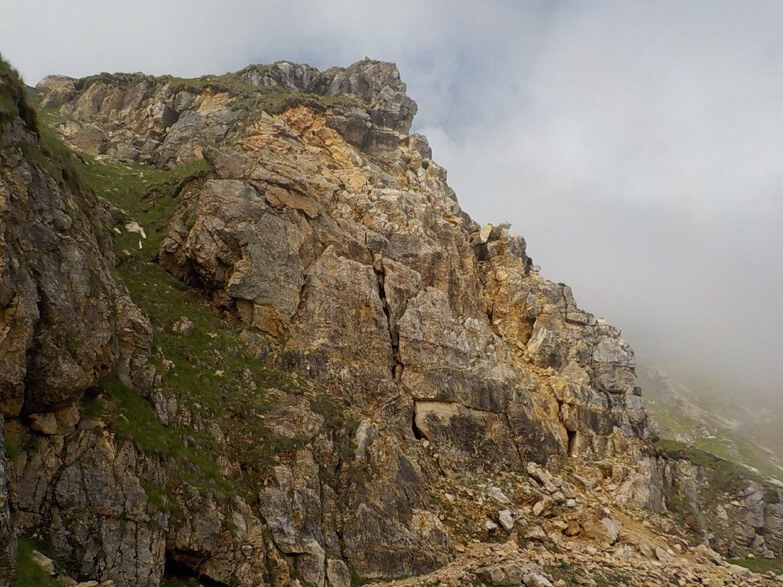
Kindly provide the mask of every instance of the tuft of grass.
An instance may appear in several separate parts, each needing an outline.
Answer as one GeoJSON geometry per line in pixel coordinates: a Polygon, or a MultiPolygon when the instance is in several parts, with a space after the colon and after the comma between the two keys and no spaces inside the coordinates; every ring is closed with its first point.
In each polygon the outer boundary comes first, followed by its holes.
{"type": "Polygon", "coordinates": [[[677,441],[661,439],[656,443],[657,447],[670,457],[677,460],[685,459],[702,468],[709,476],[709,484],[700,493],[701,500],[710,508],[714,507],[720,494],[736,492],[742,489],[745,483],[749,479],[764,483],[763,478],[741,465],[728,461],[710,453],[677,441]]]}
{"type": "MultiPolygon", "coordinates": [[[[117,377],[111,376],[101,382],[101,387],[109,396],[114,403],[114,408],[111,412],[111,427],[119,436],[131,440],[144,452],[151,455],[158,455],[174,466],[168,469],[174,482],[178,484],[186,481],[198,487],[217,490],[228,495],[236,494],[235,486],[221,474],[214,462],[217,455],[212,438],[190,431],[187,444],[174,429],[164,426],[159,421],[150,402],[126,386],[117,377]]],[[[153,492],[147,496],[153,503],[157,500],[162,509],[168,509],[163,490],[156,491],[149,482],[148,486],[153,492]]]]}
{"type": "Polygon", "coordinates": [[[365,578],[358,574],[355,570],[351,569],[351,587],[359,587],[376,582],[377,581],[373,579],[369,579],[365,578]]]}
{"type": "Polygon", "coordinates": [[[31,557],[34,549],[49,555],[45,552],[46,548],[37,541],[24,537],[19,537],[16,563],[15,570],[11,583],[11,587],[28,587],[32,586],[41,587],[58,587],[59,583],[31,557]]]}
{"type": "Polygon", "coordinates": [[[758,557],[756,558],[738,558],[728,559],[728,562],[737,565],[744,567],[756,573],[761,573],[761,574],[772,571],[778,574],[783,572],[783,557],[778,557],[770,559],[758,557]]]}
{"type": "Polygon", "coordinates": [[[14,461],[19,455],[21,451],[20,447],[17,444],[14,439],[10,436],[8,432],[4,430],[3,435],[3,439],[5,447],[5,454],[9,460],[14,461]]]}
{"type": "Polygon", "coordinates": [[[27,99],[24,84],[19,73],[8,64],[0,53],[0,128],[17,117],[21,117],[29,131],[38,132],[38,123],[35,109],[30,105],[27,99]]]}
{"type": "Polygon", "coordinates": [[[664,495],[667,507],[669,511],[681,524],[680,528],[688,534],[692,540],[697,541],[700,530],[698,513],[691,503],[687,499],[680,495],[676,488],[665,483],[664,488],[664,495]]]}

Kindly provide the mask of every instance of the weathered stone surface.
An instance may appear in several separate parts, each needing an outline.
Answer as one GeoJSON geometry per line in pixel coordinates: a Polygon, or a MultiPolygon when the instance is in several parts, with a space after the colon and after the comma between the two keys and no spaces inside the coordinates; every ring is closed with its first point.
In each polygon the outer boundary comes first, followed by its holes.
{"type": "Polygon", "coordinates": [[[331,587],[351,587],[351,578],[350,571],[343,561],[338,559],[329,559],[327,562],[327,568],[326,573],[328,581],[328,585],[331,587]]]}
{"type": "MultiPolygon", "coordinates": [[[[480,227],[463,212],[423,136],[407,136],[415,110],[394,65],[368,60],[325,72],[286,61],[192,82],[132,74],[76,80],[49,78],[38,87],[42,100],[68,120],[56,128],[74,148],[111,160],[150,162],[164,167],[203,156],[211,171],[176,190],[176,211],[158,252],[158,262],[172,275],[198,290],[241,333],[238,340],[269,367],[294,372],[286,387],[255,379],[249,369],[198,374],[227,380],[232,377],[269,404],[263,413],[232,407],[231,418],[219,425],[210,419],[228,396],[193,402],[188,389],[162,389],[153,364],[152,331],[173,325],[151,324],[113,284],[104,258],[91,282],[83,271],[58,272],[61,262],[89,268],[100,256],[96,239],[77,209],[70,215],[69,190],[15,153],[3,155],[0,206],[4,206],[2,251],[8,251],[0,270],[0,376],[7,414],[24,413],[8,427],[24,450],[14,459],[15,521],[23,533],[50,527],[57,554],[77,564],[81,578],[156,586],[165,566],[213,585],[349,585],[355,576],[414,585],[428,572],[454,585],[475,583],[549,585],[556,581],[547,570],[574,564],[590,585],[590,569],[618,567],[624,577],[644,558],[645,581],[662,583],[661,557],[686,584],[704,571],[655,534],[668,520],[650,512],[662,509],[665,466],[648,442],[656,431],[638,396],[633,353],[616,328],[578,308],[569,287],[544,280],[526,254],[526,243],[505,223],[480,227]],[[112,369],[125,384],[149,397],[158,420],[191,450],[208,437],[219,473],[236,482],[236,494],[178,478],[169,488],[177,507],[164,514],[151,501],[167,499],[165,461],[113,436],[99,419],[81,419],[73,400],[112,369]],[[65,335],[79,347],[67,348],[37,312],[36,294],[73,295],[54,308],[74,323],[65,335]],[[57,350],[65,364],[52,382],[61,388],[36,387],[23,357],[40,348],[50,364],[57,350]],[[21,231],[40,232],[26,244],[42,270],[25,273],[16,246],[21,231]],[[34,192],[45,183],[38,218],[15,209],[18,194],[34,192]],[[246,105],[269,96],[268,88],[290,93],[281,107],[248,114],[246,105]]],[[[780,547],[781,499],[752,488],[738,496],[736,544],[764,553],[780,547]]],[[[172,332],[184,344],[208,333],[196,332],[180,317],[172,332]]],[[[158,356],[154,359],[175,378],[182,362],[158,356]]],[[[710,563],[712,576],[736,578],[739,573],[710,563]]]]}
{"type": "Polygon", "coordinates": [[[381,437],[371,443],[366,451],[367,474],[349,490],[343,530],[344,553],[349,564],[362,576],[377,578],[404,576],[439,567],[448,559],[449,541],[447,530],[431,510],[420,468],[404,455],[391,438],[381,437]]]}
{"type": "Polygon", "coordinates": [[[311,453],[305,450],[297,453],[295,462],[292,467],[278,466],[275,470],[275,474],[277,486],[265,488],[260,495],[260,508],[271,531],[276,545],[285,553],[296,557],[296,565],[305,580],[312,584],[323,585],[325,578],[325,548],[326,540],[320,523],[323,506],[322,502],[318,468],[311,453]]]}
{"type": "MultiPolygon", "coordinates": [[[[395,64],[365,59],[346,68],[332,68],[323,72],[311,67],[282,61],[270,66],[250,66],[232,75],[235,84],[226,84],[217,78],[214,84],[192,84],[138,74],[106,75],[95,76],[87,82],[60,76],[47,76],[35,87],[43,107],[56,109],[70,118],[58,128],[73,146],[92,155],[106,155],[125,161],[151,161],[161,164],[192,159],[194,150],[205,144],[218,144],[234,138],[241,129],[241,99],[263,98],[268,88],[275,87],[289,92],[293,99],[297,94],[335,96],[354,99],[363,108],[346,106],[338,110],[330,119],[348,134],[357,116],[364,131],[354,145],[378,151],[377,143],[386,136],[394,145],[409,129],[417,108],[415,102],[407,96],[395,64]],[[243,92],[236,93],[235,87],[244,83],[243,92]]],[[[304,96],[303,101],[318,102],[304,96]]]]}
{"type": "Polygon", "coordinates": [[[388,127],[403,133],[408,132],[417,109],[416,103],[405,94],[406,86],[401,82],[399,72],[394,64],[366,59],[343,69],[333,69],[326,73],[335,73],[327,90],[328,95],[356,95],[369,104],[368,112],[373,123],[379,126],[388,127]]]}
{"type": "MultiPolygon", "coordinates": [[[[738,466],[720,461],[717,456],[695,465],[676,452],[662,458],[663,481],[666,485],[687,503],[693,515],[687,517],[686,521],[693,530],[701,535],[705,543],[723,556],[730,557],[764,556],[766,551],[779,552],[783,544],[783,527],[781,515],[783,511],[783,489],[765,481],[749,471],[744,472],[738,466]],[[736,476],[727,484],[725,469],[730,467],[736,469],[736,476]]],[[[669,507],[677,508],[677,504],[668,503],[669,507]]]]}
{"type": "Polygon", "coordinates": [[[12,576],[16,559],[16,551],[17,545],[10,508],[9,485],[11,480],[7,466],[5,439],[5,423],[3,418],[0,414],[0,585],[8,585],[12,576]]]}
{"type": "MultiPolygon", "coordinates": [[[[15,417],[22,411],[37,413],[56,410],[73,402],[80,394],[110,372],[118,356],[117,343],[120,328],[129,313],[117,310],[120,303],[128,311],[135,307],[118,290],[109,271],[110,260],[103,254],[98,240],[104,228],[92,224],[85,211],[87,207],[101,207],[74,179],[67,181],[68,170],[62,170],[63,177],[53,177],[45,166],[28,159],[23,148],[41,151],[35,130],[18,121],[4,125],[0,137],[0,326],[0,412],[15,417]]],[[[132,351],[124,345],[123,352],[132,351]]]]}
{"type": "Polygon", "coordinates": [[[52,576],[56,576],[56,571],[55,566],[53,560],[37,550],[32,550],[32,557],[33,561],[46,571],[48,575],[52,576]]]}
{"type": "Polygon", "coordinates": [[[506,509],[502,510],[498,513],[498,519],[499,523],[504,530],[509,531],[513,529],[514,525],[514,521],[510,510],[506,509]]]}
{"type": "Polygon", "coordinates": [[[266,585],[265,577],[267,573],[267,552],[264,537],[265,526],[244,500],[237,497],[228,504],[217,503],[213,498],[201,495],[194,487],[186,487],[180,505],[187,514],[178,522],[179,526],[171,528],[166,541],[166,555],[173,564],[187,572],[200,575],[217,584],[238,585],[266,585]]]}

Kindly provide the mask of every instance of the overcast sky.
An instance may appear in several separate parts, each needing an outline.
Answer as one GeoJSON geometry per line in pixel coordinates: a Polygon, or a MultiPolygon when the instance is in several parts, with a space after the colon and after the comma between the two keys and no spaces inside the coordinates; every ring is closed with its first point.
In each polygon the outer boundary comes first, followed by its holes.
{"type": "Polygon", "coordinates": [[[188,76],[236,70],[248,64],[286,59],[318,66],[347,65],[366,56],[396,62],[420,110],[413,128],[429,136],[435,159],[446,168],[463,207],[480,222],[508,220],[528,241],[528,251],[547,277],[570,284],[580,305],[622,327],[642,363],[664,363],[735,380],[745,389],[783,390],[783,314],[780,303],[783,281],[783,2],[598,2],[442,1],[352,2],[113,0],[4,0],[0,26],[0,50],[32,84],[48,73],[81,76],[102,71],[131,71],[188,76]]]}

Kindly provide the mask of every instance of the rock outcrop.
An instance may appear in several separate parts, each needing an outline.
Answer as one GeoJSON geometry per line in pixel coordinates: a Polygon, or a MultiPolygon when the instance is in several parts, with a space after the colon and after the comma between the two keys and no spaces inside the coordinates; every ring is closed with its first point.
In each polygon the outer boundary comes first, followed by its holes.
{"type": "MultiPolygon", "coordinates": [[[[53,544],[60,554],[79,561],[87,573],[94,573],[97,566],[109,569],[120,579],[143,584],[152,572],[159,576],[163,568],[159,553],[140,554],[136,542],[146,540],[141,529],[128,522],[144,510],[146,497],[135,476],[128,474],[126,463],[113,470],[113,463],[135,460],[133,447],[126,443],[122,451],[110,437],[79,429],[79,404],[83,394],[120,365],[127,380],[143,391],[151,376],[145,353],[151,341],[151,326],[110,275],[113,257],[103,222],[108,211],[79,181],[69,153],[55,142],[45,142],[34,117],[24,116],[28,106],[22,93],[16,105],[19,112],[0,124],[0,426],[19,451],[27,434],[36,448],[14,456],[17,471],[6,468],[5,451],[0,451],[0,533],[9,550],[0,556],[3,570],[14,557],[14,540],[6,537],[11,525],[8,513],[9,490],[17,532],[36,527],[51,527],[53,544]],[[130,550],[119,543],[120,533],[126,544],[133,543],[130,550]],[[107,524],[114,524],[115,533],[104,531],[107,524]],[[138,338],[128,337],[127,331],[135,331],[138,338]]],[[[12,71],[0,76],[0,93],[19,84],[12,71]]]]}
{"type": "MultiPolygon", "coordinates": [[[[129,299],[116,285],[111,275],[112,258],[104,224],[108,210],[80,184],[70,154],[42,141],[37,127],[18,116],[3,125],[0,141],[0,306],[2,313],[2,346],[0,350],[0,415],[13,416],[52,413],[72,405],[83,393],[111,372],[118,358],[128,361],[136,346],[119,344],[126,330],[141,330],[143,342],[149,344],[151,328],[129,299]]],[[[126,369],[129,380],[138,377],[136,371],[144,366],[137,357],[133,369],[126,369]]],[[[5,75],[0,80],[4,85],[16,82],[5,75]]]]}
{"type": "Polygon", "coordinates": [[[716,457],[695,453],[692,449],[685,448],[671,452],[663,467],[665,485],[675,497],[669,504],[698,537],[715,550],[726,556],[745,558],[750,555],[771,559],[777,557],[783,548],[783,485],[766,480],[750,471],[716,457]]]}
{"type": "MultiPolygon", "coordinates": [[[[0,545],[0,584],[8,584],[12,577],[16,556],[17,544],[15,531],[11,517],[9,493],[9,473],[7,467],[7,456],[4,436],[0,436],[0,545]]],[[[4,430],[4,419],[0,415],[0,430],[4,430]]]]}
{"type": "MultiPolygon", "coordinates": [[[[34,91],[45,116],[82,159],[59,159],[20,110],[0,127],[1,216],[0,313],[0,388],[6,433],[16,448],[7,469],[0,466],[0,535],[46,538],[70,575],[127,585],[157,585],[168,574],[216,585],[308,585],[345,587],[359,580],[437,581],[550,585],[592,557],[597,563],[578,572],[587,581],[623,577],[630,568],[644,568],[644,581],[662,579],[661,562],[677,568],[684,581],[701,573],[731,582],[744,573],[692,549],[684,538],[667,544],[657,527],[676,533],[663,499],[675,466],[651,445],[657,430],[641,403],[633,352],[616,328],[576,306],[570,287],[545,280],[527,255],[525,242],[504,224],[480,226],[461,210],[423,136],[408,134],[416,110],[394,65],[368,60],[325,71],[286,62],[191,80],[131,74],[45,78],[34,91]],[[79,182],[83,172],[99,196],[79,182]],[[144,185],[141,203],[128,196],[144,185]]],[[[12,547],[0,553],[0,584],[13,556],[12,547]]]]}

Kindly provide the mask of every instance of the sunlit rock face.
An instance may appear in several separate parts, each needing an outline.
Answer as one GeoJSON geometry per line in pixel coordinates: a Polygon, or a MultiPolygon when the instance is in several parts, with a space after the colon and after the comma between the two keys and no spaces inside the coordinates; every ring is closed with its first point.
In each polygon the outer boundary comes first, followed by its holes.
{"type": "MultiPolygon", "coordinates": [[[[526,242],[505,224],[479,226],[463,211],[423,136],[408,134],[416,110],[394,64],[368,60],[325,71],[286,62],[198,80],[107,74],[83,79],[47,77],[35,92],[64,140],[76,151],[126,169],[168,169],[201,159],[206,170],[175,185],[154,260],[180,288],[196,292],[203,311],[237,327],[236,342],[269,368],[297,383],[291,388],[218,369],[198,377],[231,379],[244,392],[270,395],[264,414],[235,408],[210,422],[205,405],[187,402],[189,389],[162,390],[161,377],[177,369],[155,342],[164,325],[148,320],[113,276],[114,249],[101,238],[125,212],[96,199],[92,208],[16,144],[38,140],[19,120],[3,128],[0,185],[1,228],[0,301],[0,388],[7,428],[20,447],[9,470],[0,469],[0,537],[12,520],[25,535],[49,527],[55,551],[80,577],[156,586],[167,571],[222,585],[351,585],[351,576],[382,580],[434,572],[457,560],[471,539],[508,542],[514,530],[530,545],[573,539],[579,548],[632,546],[652,563],[662,539],[641,522],[663,508],[664,463],[650,443],[656,427],[642,407],[632,351],[617,329],[578,307],[568,286],[547,281],[526,253],[526,242]],[[111,372],[150,403],[158,435],[177,434],[179,455],[161,454],[127,438],[100,418],[80,413],[81,398],[111,372]],[[232,489],[199,486],[174,464],[206,437],[214,448],[216,475],[232,489]],[[261,477],[253,459],[267,458],[261,477]]],[[[186,337],[200,316],[178,317],[174,327],[186,337]]],[[[503,565],[482,572],[493,578],[524,573],[503,565]]],[[[232,399],[223,395],[207,408],[218,411],[232,399]]]]}

